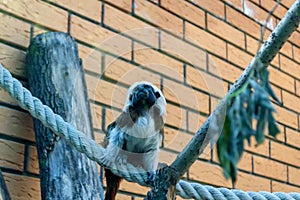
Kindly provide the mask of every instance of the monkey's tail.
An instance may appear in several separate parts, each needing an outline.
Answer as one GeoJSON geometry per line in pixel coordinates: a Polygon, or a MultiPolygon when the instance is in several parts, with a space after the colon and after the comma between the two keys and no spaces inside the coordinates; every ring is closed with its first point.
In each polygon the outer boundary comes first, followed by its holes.
{"type": "Polygon", "coordinates": [[[105,200],[115,200],[116,195],[119,187],[122,180],[122,178],[113,174],[109,169],[105,169],[105,174],[107,185],[107,187],[105,196],[105,200]]]}

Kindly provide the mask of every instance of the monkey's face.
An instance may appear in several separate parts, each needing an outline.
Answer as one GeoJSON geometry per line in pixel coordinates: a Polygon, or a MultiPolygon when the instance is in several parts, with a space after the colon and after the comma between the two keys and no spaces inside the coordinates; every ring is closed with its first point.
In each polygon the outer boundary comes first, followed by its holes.
{"type": "Polygon", "coordinates": [[[157,91],[155,92],[152,86],[151,86],[147,84],[138,84],[133,90],[129,98],[132,104],[132,106],[136,111],[137,112],[141,114],[145,111],[149,110],[155,103],[157,98],[158,98],[161,96],[159,92],[157,91]]]}
{"type": "Polygon", "coordinates": [[[155,86],[150,83],[146,82],[139,82],[134,84],[129,88],[127,96],[126,104],[124,108],[124,111],[133,110],[139,115],[143,115],[148,112],[150,108],[155,107],[159,109],[159,113],[156,114],[161,115],[159,116],[165,115],[166,103],[165,99],[161,91],[155,86]]]}

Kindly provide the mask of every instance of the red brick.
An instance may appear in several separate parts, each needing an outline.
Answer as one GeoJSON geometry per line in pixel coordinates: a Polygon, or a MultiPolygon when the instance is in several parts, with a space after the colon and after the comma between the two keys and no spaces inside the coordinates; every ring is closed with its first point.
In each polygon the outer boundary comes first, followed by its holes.
{"type": "Polygon", "coordinates": [[[141,45],[137,45],[136,47],[135,45],[134,56],[134,61],[143,66],[147,68],[155,71],[171,78],[176,79],[180,81],[183,81],[183,63],[180,62],[162,53],[147,47],[141,45]]]}
{"type": "Polygon", "coordinates": [[[59,5],[64,7],[68,9],[81,14],[89,18],[93,19],[100,22],[102,9],[101,2],[102,1],[94,0],[86,0],[83,2],[84,1],[70,0],[51,0],[48,2],[52,2],[59,5]]]}
{"type": "MultiPolygon", "coordinates": [[[[8,104],[15,106],[19,106],[18,102],[17,101],[17,100],[10,96],[10,95],[7,91],[0,87],[0,101],[5,103],[8,104]]],[[[27,88],[27,83],[19,80],[22,85],[26,88],[27,88]]]]}
{"type": "Polygon", "coordinates": [[[227,62],[216,57],[212,55],[209,55],[209,72],[226,80],[231,82],[232,83],[236,81],[240,76],[242,74],[242,70],[232,65],[227,62]]]}
{"type": "Polygon", "coordinates": [[[282,183],[274,181],[272,181],[272,192],[287,192],[285,193],[294,192],[299,193],[300,191],[300,187],[297,187],[282,183]]]}
{"type": "MultiPolygon", "coordinates": [[[[281,99],[282,95],[282,89],[272,84],[271,83],[271,88],[272,88],[275,94],[279,100],[281,103],[282,101],[282,97],[281,99]]],[[[273,100],[272,97],[271,100],[273,100]]]]}
{"type": "MultiPolygon", "coordinates": [[[[283,7],[283,6],[279,4],[275,10],[273,14],[274,15],[280,18],[281,18],[286,14],[287,10],[287,9],[283,7]]],[[[271,11],[276,4],[276,1],[270,0],[263,0],[265,1],[261,1],[261,6],[270,11],[271,11]]]]}
{"type": "Polygon", "coordinates": [[[208,14],[207,16],[208,18],[207,19],[208,29],[214,33],[218,35],[226,40],[231,42],[241,47],[241,48],[245,48],[245,38],[244,33],[234,28],[223,21],[213,16],[208,14]]]}
{"type": "Polygon", "coordinates": [[[1,9],[9,13],[33,22],[44,26],[55,30],[66,32],[67,30],[68,18],[68,14],[67,12],[52,5],[48,3],[43,1],[29,0],[20,0],[16,1],[12,2],[14,3],[9,3],[5,4],[2,0],[0,3],[0,9],[1,9]],[[53,16],[51,17],[48,16],[53,16]]]}
{"type": "Polygon", "coordinates": [[[179,18],[172,14],[166,11],[150,2],[142,0],[136,0],[135,3],[135,14],[149,21],[159,27],[166,30],[171,32],[177,35],[182,36],[182,29],[183,21],[179,18]]]}
{"type": "Polygon", "coordinates": [[[209,144],[207,144],[207,145],[204,149],[202,153],[201,152],[198,158],[203,159],[209,161],[213,160],[212,159],[213,147],[209,144]]]}
{"type": "Polygon", "coordinates": [[[105,111],[105,128],[107,128],[109,124],[111,124],[121,113],[122,112],[118,111],[106,108],[105,111]]]}
{"type": "Polygon", "coordinates": [[[280,3],[284,5],[289,8],[290,8],[295,1],[293,0],[282,0],[280,3]]]}
{"type": "Polygon", "coordinates": [[[150,0],[150,1],[156,3],[154,4],[159,4],[159,0],[150,0]]]}
{"type": "Polygon", "coordinates": [[[128,12],[131,12],[131,1],[127,0],[105,0],[105,2],[108,2],[118,7],[119,8],[124,10],[128,12]]]}
{"type": "Polygon", "coordinates": [[[135,183],[126,181],[122,181],[120,186],[120,190],[137,194],[144,195],[150,190],[148,189],[150,188],[141,186],[137,183],[135,183]]]}
{"type": "Polygon", "coordinates": [[[164,94],[167,100],[171,101],[177,104],[192,108],[192,109],[206,113],[210,112],[209,111],[209,96],[198,91],[194,90],[190,87],[165,79],[164,82],[164,94]]]}
{"type": "Polygon", "coordinates": [[[286,126],[277,123],[278,129],[279,127],[279,132],[276,136],[276,138],[272,137],[274,136],[268,135],[269,134],[267,130],[265,132],[265,136],[268,138],[277,140],[279,142],[285,142],[285,132],[284,127],[286,126]]]}
{"type": "Polygon", "coordinates": [[[299,185],[300,187],[300,168],[297,168],[289,166],[288,168],[289,176],[288,175],[289,179],[288,182],[294,184],[299,185]]]}
{"type": "MultiPolygon", "coordinates": [[[[29,46],[30,32],[30,24],[27,23],[7,15],[0,13],[0,19],[1,17],[0,25],[0,29],[2,30],[0,33],[0,39],[25,47],[29,46]]],[[[0,9],[3,5],[1,4],[2,0],[0,3],[0,9]]]]}
{"type": "Polygon", "coordinates": [[[282,70],[287,73],[297,78],[297,77],[299,78],[300,76],[299,65],[290,59],[289,59],[286,57],[282,55],[280,55],[280,61],[281,67],[280,65],[281,70],[282,70]]]}
{"type": "Polygon", "coordinates": [[[279,68],[279,54],[277,54],[273,59],[271,62],[271,64],[278,68],[279,68]]]}
{"type": "Polygon", "coordinates": [[[206,69],[206,55],[204,51],[182,40],[168,34],[164,32],[162,32],[161,37],[161,49],[177,57],[194,66],[196,66],[203,69],[206,69]]]}
{"type": "Polygon", "coordinates": [[[103,117],[102,111],[102,107],[92,103],[90,106],[91,110],[92,120],[93,124],[93,128],[100,129],[102,129],[102,119],[103,121],[102,117],[103,117]]]}
{"type": "Polygon", "coordinates": [[[159,87],[160,87],[160,76],[156,74],[143,69],[141,67],[133,65],[124,61],[120,60],[117,59],[110,56],[106,55],[105,60],[105,64],[104,69],[103,76],[114,80],[118,83],[123,83],[128,85],[132,85],[134,82],[143,81],[147,81],[152,83],[159,87]]]}
{"type": "Polygon", "coordinates": [[[32,117],[29,114],[11,109],[10,108],[0,107],[0,132],[3,134],[24,139],[31,141],[35,141],[35,137],[34,134],[32,117]]]}
{"type": "Polygon", "coordinates": [[[11,198],[14,199],[31,199],[34,197],[35,200],[40,200],[41,198],[40,185],[40,180],[37,178],[30,177],[21,175],[16,175],[7,173],[3,173],[4,178],[11,198]]]}
{"type": "Polygon", "coordinates": [[[121,109],[124,105],[126,97],[127,91],[128,90],[124,88],[106,81],[99,79],[89,75],[86,75],[86,84],[87,82],[88,95],[90,99],[96,101],[106,104],[106,105],[116,107],[121,109]]]}
{"type": "MultiPolygon", "coordinates": [[[[105,130],[108,126],[110,124],[120,115],[120,111],[113,110],[108,108],[103,108],[102,106],[94,105],[96,104],[91,104],[91,111],[93,122],[94,128],[102,130],[102,126],[103,120],[105,120],[104,126],[105,130]],[[104,118],[102,110],[104,109],[105,111],[105,119],[102,119],[104,118]]],[[[102,136],[98,138],[100,138],[104,137],[102,136]]]]}
{"type": "Polygon", "coordinates": [[[131,41],[123,36],[114,33],[100,26],[73,15],[71,18],[71,35],[77,39],[90,44],[96,47],[115,54],[126,58],[131,59],[131,55],[130,53],[132,49],[131,48],[132,45],[131,41]]]}
{"type": "Polygon", "coordinates": [[[218,17],[224,18],[224,7],[225,7],[223,2],[218,0],[212,0],[208,1],[200,0],[187,0],[197,5],[202,8],[206,9],[207,10],[215,15],[220,16],[218,17]]]}
{"type": "MultiPolygon", "coordinates": [[[[285,42],[280,51],[280,53],[285,55],[290,58],[293,58],[293,48],[291,43],[289,42],[285,42]]],[[[282,57],[281,55],[280,57],[282,57]]]]}
{"type": "Polygon", "coordinates": [[[40,26],[36,25],[33,27],[33,37],[35,37],[40,34],[48,32],[49,30],[46,28],[38,27],[40,26]]]}
{"type": "Polygon", "coordinates": [[[246,17],[246,16],[239,12],[228,6],[226,6],[226,14],[227,18],[226,20],[231,24],[238,28],[255,37],[256,38],[260,38],[260,28],[259,24],[252,20],[246,17]]]}
{"type": "Polygon", "coordinates": [[[271,191],[270,184],[270,180],[265,178],[263,178],[250,174],[242,172],[238,172],[237,182],[236,182],[235,186],[236,188],[241,190],[258,192],[259,191],[271,191]]]}
{"type": "Polygon", "coordinates": [[[245,37],[246,35],[246,50],[251,53],[255,55],[256,55],[259,49],[260,42],[259,44],[258,39],[254,39],[253,37],[246,34],[245,37]]]}
{"type": "Polygon", "coordinates": [[[175,106],[171,104],[168,104],[167,107],[166,124],[171,125],[171,126],[185,130],[186,130],[187,125],[186,118],[187,120],[186,114],[186,110],[183,109],[183,108],[175,106]]]}
{"type": "Polygon", "coordinates": [[[207,50],[219,55],[220,56],[225,58],[226,56],[226,43],[222,40],[203,30],[189,23],[186,23],[186,27],[185,31],[186,37],[187,40],[192,42],[207,50]]]}
{"type": "Polygon", "coordinates": [[[161,0],[161,6],[173,12],[197,25],[203,27],[205,26],[205,13],[199,8],[195,6],[190,3],[183,0],[179,0],[175,3],[171,0],[161,0]]]}
{"type": "Polygon", "coordinates": [[[29,149],[29,158],[28,167],[28,171],[32,173],[39,174],[39,168],[38,155],[36,147],[32,146],[30,146],[29,149]]]}
{"type": "Polygon", "coordinates": [[[205,73],[195,68],[187,66],[187,80],[188,84],[192,85],[192,86],[208,92],[210,94],[211,94],[215,95],[219,97],[223,97],[226,93],[227,89],[227,86],[222,80],[212,76],[212,75],[205,73]]]}
{"type": "Polygon", "coordinates": [[[300,133],[297,131],[287,128],[286,129],[286,142],[289,144],[299,148],[300,146],[300,133]]]}
{"type": "Polygon", "coordinates": [[[295,83],[296,81],[296,95],[300,96],[300,81],[296,80],[295,83]]]}
{"type": "Polygon", "coordinates": [[[152,26],[151,26],[140,20],[111,6],[107,5],[105,5],[104,20],[104,24],[105,24],[119,31],[136,39],[137,40],[141,41],[157,48],[158,46],[158,29],[152,26]]]}
{"type": "Polygon", "coordinates": [[[282,91],[283,103],[284,107],[286,107],[299,113],[300,111],[300,106],[298,102],[300,101],[300,98],[292,94],[285,91],[282,91]]]}
{"type": "MultiPolygon", "coordinates": [[[[256,55],[260,47],[261,49],[262,45],[259,45],[259,43],[257,39],[255,39],[252,37],[248,35],[246,35],[247,48],[246,49],[247,51],[255,55],[256,55]]],[[[276,54],[276,55],[271,62],[271,64],[278,68],[279,68],[279,54],[276,54]]]]}
{"type": "Polygon", "coordinates": [[[276,21],[274,17],[272,16],[268,16],[269,15],[269,13],[259,7],[255,4],[248,0],[245,0],[244,3],[244,13],[249,16],[249,17],[254,19],[256,21],[263,25],[265,25],[272,30],[275,28],[275,21],[276,21]],[[269,17],[269,21],[266,23],[267,16],[268,17],[269,17]]]}
{"type": "MultiPolygon", "coordinates": [[[[132,198],[129,194],[126,194],[126,195],[119,192],[118,194],[117,192],[116,199],[121,200],[132,200],[133,196],[132,198]]],[[[136,199],[135,196],[134,199],[136,199]]]]}
{"type": "Polygon", "coordinates": [[[255,156],[253,157],[254,161],[254,173],[275,179],[283,181],[287,181],[287,166],[285,165],[272,160],[257,156],[255,156]],[[273,170],[270,170],[271,169],[273,170]]]}
{"type": "Polygon", "coordinates": [[[298,162],[300,158],[299,150],[280,144],[276,142],[271,142],[271,158],[282,161],[282,162],[294,165],[296,166],[300,166],[299,162],[298,162]]]}
{"type": "Polygon", "coordinates": [[[4,44],[0,44],[0,60],[2,65],[7,69],[14,75],[17,75],[24,78],[27,77],[27,72],[25,64],[25,52],[9,46],[4,44]]]}
{"type": "Polygon", "coordinates": [[[100,74],[101,72],[101,63],[102,59],[101,52],[98,51],[98,50],[90,48],[86,46],[79,44],[78,45],[78,50],[79,56],[82,60],[83,67],[87,70],[100,74]]]}
{"type": "Polygon", "coordinates": [[[274,114],[276,120],[280,122],[285,124],[294,128],[298,128],[297,116],[298,115],[294,113],[283,108],[276,105],[274,106],[277,112],[275,113],[274,114]]]}
{"type": "Polygon", "coordinates": [[[200,113],[193,112],[189,111],[188,114],[188,131],[193,132],[191,133],[196,133],[201,127],[205,121],[206,119],[206,117],[200,115],[200,113]]]}
{"type": "Polygon", "coordinates": [[[169,165],[176,159],[177,155],[177,154],[169,152],[170,151],[166,151],[162,149],[159,152],[159,163],[165,163],[169,165]]]}
{"type": "Polygon", "coordinates": [[[7,92],[2,88],[0,86],[0,102],[8,103],[9,104],[14,105],[18,105],[17,101],[10,96],[8,92],[7,92]]]}
{"type": "Polygon", "coordinates": [[[223,174],[222,170],[219,166],[204,162],[200,161],[195,161],[189,170],[190,179],[193,181],[200,181],[205,183],[208,184],[217,185],[215,186],[231,187],[231,182],[230,180],[226,180],[223,174]]]}
{"type": "Polygon", "coordinates": [[[293,46],[294,57],[294,61],[295,60],[298,62],[300,62],[300,48],[296,46],[293,46]]]}
{"type": "Polygon", "coordinates": [[[244,146],[246,150],[256,154],[262,155],[268,157],[269,155],[269,141],[270,140],[266,139],[265,140],[262,144],[258,145],[257,145],[254,137],[251,137],[251,143],[250,147],[246,142],[245,145],[246,146],[244,146]]]}
{"type": "Polygon", "coordinates": [[[243,10],[243,3],[242,5],[243,2],[239,0],[227,0],[226,3],[240,10],[243,10]]]}
{"type": "MultiPolygon", "coordinates": [[[[94,140],[101,146],[103,146],[103,142],[105,137],[105,133],[104,133],[100,131],[99,132],[95,131],[94,130],[94,135],[95,139],[94,140]]],[[[98,164],[98,166],[100,172],[100,167],[98,164]]]]}
{"type": "Polygon", "coordinates": [[[193,135],[177,130],[179,129],[174,129],[166,127],[164,129],[164,147],[170,149],[175,150],[173,151],[181,152],[191,139],[192,139],[193,135]]]}
{"type": "MultiPolygon", "coordinates": [[[[237,167],[239,168],[237,169],[242,169],[248,171],[248,172],[252,172],[252,154],[245,152],[242,155],[242,156],[239,162],[238,163],[237,167]]],[[[216,155],[215,157],[217,157],[216,155]]]]}
{"type": "Polygon", "coordinates": [[[270,82],[293,93],[295,92],[294,80],[291,76],[287,75],[279,70],[272,67],[272,66],[268,66],[270,67],[268,68],[270,73],[269,78],[270,78],[270,82]]]}
{"type": "Polygon", "coordinates": [[[292,43],[297,45],[300,46],[300,33],[298,31],[294,31],[291,36],[290,35],[289,41],[292,42],[292,43]]]}
{"type": "Polygon", "coordinates": [[[1,139],[0,140],[0,147],[1,151],[0,158],[0,166],[16,170],[21,171],[23,171],[24,165],[23,160],[24,162],[24,153],[25,149],[23,144],[18,143],[1,139]]]}
{"type": "Polygon", "coordinates": [[[228,47],[228,60],[232,62],[245,69],[250,63],[253,57],[249,54],[244,51],[241,50],[236,47],[233,46],[229,44],[228,47]]]}

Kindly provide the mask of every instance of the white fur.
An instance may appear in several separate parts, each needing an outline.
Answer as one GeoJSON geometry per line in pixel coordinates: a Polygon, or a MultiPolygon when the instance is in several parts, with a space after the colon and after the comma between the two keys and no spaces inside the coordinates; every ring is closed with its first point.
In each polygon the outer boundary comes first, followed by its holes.
{"type": "MultiPolygon", "coordinates": [[[[134,125],[130,128],[126,127],[122,128],[117,127],[112,130],[109,137],[109,143],[106,149],[106,154],[103,159],[105,165],[109,165],[115,162],[119,164],[123,164],[130,161],[127,160],[127,155],[137,156],[137,158],[141,159],[141,164],[148,170],[152,171],[156,169],[158,164],[158,153],[160,141],[160,137],[159,130],[155,130],[155,123],[153,119],[148,112],[146,115],[138,118],[134,125]],[[123,150],[122,147],[126,143],[127,151],[123,150]]],[[[160,92],[160,97],[156,100],[155,105],[159,107],[160,111],[160,116],[164,116],[166,113],[166,101],[161,91],[157,87],[152,84],[148,82],[142,81],[144,82],[138,82],[133,84],[128,90],[127,96],[123,112],[127,112],[128,108],[131,104],[129,98],[134,88],[141,84],[146,84],[152,86],[155,92],[160,92]]]]}

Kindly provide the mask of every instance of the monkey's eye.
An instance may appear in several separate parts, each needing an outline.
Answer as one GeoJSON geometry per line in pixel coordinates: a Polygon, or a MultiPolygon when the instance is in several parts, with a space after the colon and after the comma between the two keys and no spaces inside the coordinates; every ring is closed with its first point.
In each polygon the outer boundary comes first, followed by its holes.
{"type": "Polygon", "coordinates": [[[159,91],[155,92],[155,97],[157,98],[161,97],[160,93],[158,92],[159,91]]]}
{"type": "Polygon", "coordinates": [[[132,95],[129,96],[129,101],[132,101],[132,95]]]}

